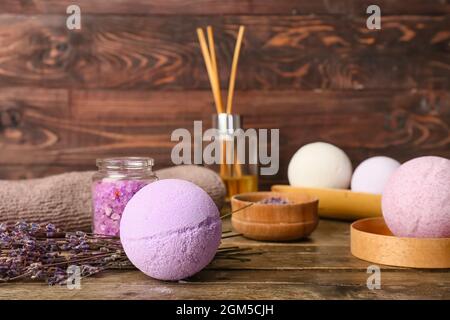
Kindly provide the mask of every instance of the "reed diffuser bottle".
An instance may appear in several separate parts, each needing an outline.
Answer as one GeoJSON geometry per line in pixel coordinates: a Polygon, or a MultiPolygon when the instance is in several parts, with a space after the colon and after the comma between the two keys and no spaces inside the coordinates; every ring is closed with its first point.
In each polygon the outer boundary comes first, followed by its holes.
{"type": "Polygon", "coordinates": [[[197,33],[206,68],[208,73],[217,112],[212,118],[213,128],[217,129],[218,133],[218,139],[220,143],[220,162],[219,167],[220,175],[224,182],[227,188],[227,196],[226,200],[229,200],[233,195],[246,192],[257,191],[258,182],[257,169],[257,153],[253,151],[257,144],[253,141],[246,142],[246,140],[240,138],[238,132],[242,132],[242,118],[238,115],[232,113],[233,99],[239,56],[245,30],[244,26],[240,26],[235,47],[230,75],[227,99],[225,109],[222,100],[222,96],[220,86],[220,80],[215,50],[213,31],[211,25],[206,28],[207,34],[207,41],[203,29],[198,28],[197,33]],[[242,148],[239,148],[239,138],[242,147],[242,142],[247,144],[242,148]]]}
{"type": "Polygon", "coordinates": [[[243,128],[243,124],[242,117],[237,114],[220,113],[212,117],[213,128],[217,129],[218,133],[218,138],[221,146],[220,151],[220,163],[218,167],[220,175],[226,186],[227,190],[226,200],[228,200],[234,195],[242,193],[258,191],[258,166],[256,145],[251,144],[255,142],[239,134],[243,128]]]}

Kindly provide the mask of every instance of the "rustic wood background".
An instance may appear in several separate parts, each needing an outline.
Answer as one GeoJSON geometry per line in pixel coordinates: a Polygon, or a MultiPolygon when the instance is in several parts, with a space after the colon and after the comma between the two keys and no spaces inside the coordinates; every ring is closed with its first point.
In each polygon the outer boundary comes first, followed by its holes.
{"type": "Polygon", "coordinates": [[[262,179],[263,186],[286,181],[286,170],[289,159],[302,144],[319,140],[331,142],[343,148],[355,164],[370,156],[382,154],[404,161],[417,156],[430,154],[450,157],[450,4],[445,0],[388,0],[372,1],[350,0],[189,0],[0,0],[0,178],[25,178],[43,176],[64,171],[93,169],[95,157],[118,155],[152,155],[160,168],[170,165],[170,133],[177,127],[192,128],[192,121],[200,119],[209,123],[213,101],[195,32],[196,27],[210,24],[215,27],[223,83],[225,87],[238,24],[245,24],[247,28],[238,74],[235,110],[243,115],[248,127],[281,129],[280,170],[278,176],[262,179]],[[80,5],[82,12],[82,31],[70,31],[65,27],[67,6],[74,3],[80,5]],[[366,7],[374,3],[380,5],[382,12],[382,30],[366,29],[366,7]]]}

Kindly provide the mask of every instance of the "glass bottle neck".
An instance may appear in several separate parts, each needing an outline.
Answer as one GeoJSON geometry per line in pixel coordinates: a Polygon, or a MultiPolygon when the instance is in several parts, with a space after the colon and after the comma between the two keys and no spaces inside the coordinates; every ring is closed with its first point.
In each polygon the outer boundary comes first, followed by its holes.
{"type": "Polygon", "coordinates": [[[233,134],[234,131],[241,128],[242,124],[242,120],[240,115],[236,114],[233,114],[221,113],[219,114],[214,114],[212,118],[212,124],[213,128],[218,129],[220,135],[221,134],[222,135],[233,134]]]}

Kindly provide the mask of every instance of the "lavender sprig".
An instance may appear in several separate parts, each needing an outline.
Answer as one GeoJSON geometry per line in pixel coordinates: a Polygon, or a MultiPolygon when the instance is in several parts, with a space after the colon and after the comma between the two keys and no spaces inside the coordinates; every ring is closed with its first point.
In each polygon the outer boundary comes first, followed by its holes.
{"type": "Polygon", "coordinates": [[[63,232],[51,224],[44,224],[19,222],[13,225],[0,224],[0,282],[12,281],[22,279],[30,279],[44,281],[52,285],[66,283],[68,276],[66,271],[69,266],[76,265],[80,267],[82,277],[87,277],[108,269],[119,268],[130,265],[121,245],[119,238],[86,233],[81,231],[73,232],[63,232]]]}
{"type": "MultiPolygon", "coordinates": [[[[80,275],[82,279],[106,270],[115,269],[134,268],[126,256],[118,237],[87,233],[79,231],[75,232],[63,232],[52,224],[44,224],[19,222],[13,225],[0,224],[0,283],[26,279],[44,281],[51,285],[66,284],[69,276],[67,268],[74,265],[80,267],[80,275]]],[[[235,247],[219,247],[215,259],[230,259],[244,262],[249,260],[245,256],[258,253],[235,247]]],[[[222,235],[222,239],[239,236],[226,230],[222,235]]]]}

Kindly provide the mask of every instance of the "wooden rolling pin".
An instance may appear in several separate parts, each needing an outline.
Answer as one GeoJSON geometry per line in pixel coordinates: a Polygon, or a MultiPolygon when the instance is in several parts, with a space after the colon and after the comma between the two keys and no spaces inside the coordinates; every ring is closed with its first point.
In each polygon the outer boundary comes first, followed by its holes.
{"type": "Polygon", "coordinates": [[[279,192],[291,192],[302,193],[311,196],[316,196],[319,200],[319,207],[318,212],[320,217],[331,218],[345,220],[354,220],[362,218],[377,217],[382,215],[381,206],[381,195],[357,192],[353,192],[349,190],[337,189],[324,189],[316,188],[294,187],[286,185],[272,185],[272,191],[279,192]]]}

